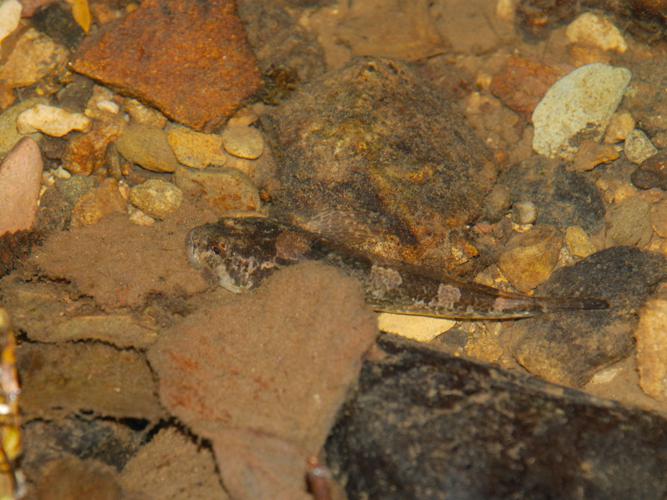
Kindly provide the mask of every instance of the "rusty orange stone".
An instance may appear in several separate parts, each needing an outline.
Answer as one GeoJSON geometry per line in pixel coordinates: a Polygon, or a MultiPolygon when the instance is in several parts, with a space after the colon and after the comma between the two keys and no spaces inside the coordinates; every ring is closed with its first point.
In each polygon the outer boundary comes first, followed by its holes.
{"type": "Polygon", "coordinates": [[[118,21],[106,25],[95,35],[88,37],[82,44],[72,63],[74,70],[159,108],[169,118],[199,130],[211,130],[221,123],[235,111],[244,100],[255,93],[261,85],[260,73],[241,22],[237,15],[234,0],[212,0],[205,2],[184,2],[180,0],[145,0],[138,9],[118,21]]]}
{"type": "Polygon", "coordinates": [[[517,112],[526,115],[530,115],[549,88],[559,79],[569,72],[572,68],[548,65],[537,61],[516,56],[511,56],[499,73],[494,76],[490,88],[491,93],[502,100],[508,107],[517,112]]]}

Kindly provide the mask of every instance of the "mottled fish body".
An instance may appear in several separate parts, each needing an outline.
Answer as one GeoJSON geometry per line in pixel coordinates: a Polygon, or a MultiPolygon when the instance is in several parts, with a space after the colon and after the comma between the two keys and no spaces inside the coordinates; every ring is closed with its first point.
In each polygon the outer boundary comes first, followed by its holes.
{"type": "Polygon", "coordinates": [[[225,218],[216,223],[196,227],[189,233],[187,244],[190,261],[226,289],[237,292],[253,289],[276,270],[306,260],[315,260],[332,265],[360,281],[364,290],[367,303],[377,311],[455,319],[506,319],[527,317],[556,311],[604,309],[608,307],[607,301],[591,298],[547,298],[505,293],[491,287],[431,276],[417,268],[403,264],[382,262],[327,241],[318,236],[268,218],[225,218]]]}

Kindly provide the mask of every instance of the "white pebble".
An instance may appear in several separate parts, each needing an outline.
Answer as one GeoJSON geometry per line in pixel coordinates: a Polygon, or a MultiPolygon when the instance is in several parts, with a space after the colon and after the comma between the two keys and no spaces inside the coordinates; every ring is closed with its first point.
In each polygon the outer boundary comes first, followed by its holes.
{"type": "Polygon", "coordinates": [[[79,131],[86,131],[90,129],[92,120],[80,113],[73,113],[57,107],[40,104],[37,105],[23,112],[18,116],[16,126],[18,131],[22,134],[30,134],[38,131],[50,136],[57,137],[61,137],[74,130],[79,131]]]}
{"type": "Polygon", "coordinates": [[[119,108],[118,104],[113,101],[107,100],[102,100],[96,103],[98,109],[102,111],[107,112],[111,114],[117,114],[120,108],[119,108]]]}
{"type": "Polygon", "coordinates": [[[578,68],[555,83],[547,92],[534,111],[532,117],[534,128],[533,147],[536,152],[550,158],[560,157],[564,159],[572,159],[578,150],[576,142],[577,137],[584,135],[590,140],[599,140],[607,127],[611,118],[623,97],[626,88],[631,78],[631,72],[625,68],[616,68],[605,64],[595,63],[578,68]]]}
{"type": "Polygon", "coordinates": [[[4,0],[0,5],[0,43],[17,28],[21,17],[22,5],[18,0],[4,0]]]}

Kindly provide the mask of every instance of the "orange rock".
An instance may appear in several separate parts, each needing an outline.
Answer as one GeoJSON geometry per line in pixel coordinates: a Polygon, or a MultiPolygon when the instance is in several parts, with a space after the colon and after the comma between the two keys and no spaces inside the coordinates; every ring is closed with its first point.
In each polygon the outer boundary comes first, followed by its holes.
{"type": "Polygon", "coordinates": [[[517,112],[527,114],[531,114],[550,86],[563,76],[569,72],[565,67],[552,66],[528,59],[514,56],[509,58],[499,73],[494,76],[489,90],[504,102],[508,107],[517,112]]]}
{"type": "Polygon", "coordinates": [[[122,130],[123,126],[122,121],[101,122],[95,121],[92,130],[88,133],[76,137],[69,141],[67,150],[63,159],[63,165],[69,172],[80,175],[89,175],[103,166],[105,162],[108,145],[118,138],[122,130]]]}
{"type": "Polygon", "coordinates": [[[0,202],[2,206],[0,210],[0,235],[21,231],[28,231],[32,229],[36,219],[41,183],[43,164],[39,147],[35,141],[29,138],[24,138],[14,147],[0,165],[0,202]]]}
{"type": "Polygon", "coordinates": [[[242,23],[235,13],[235,2],[231,0],[213,0],[209,2],[183,2],[179,0],[147,0],[136,10],[117,22],[111,23],[83,42],[72,64],[74,70],[114,87],[127,94],[154,105],[170,118],[199,130],[211,130],[233,114],[243,100],[255,93],[261,85],[260,75],[255,58],[247,42],[242,23]]]}

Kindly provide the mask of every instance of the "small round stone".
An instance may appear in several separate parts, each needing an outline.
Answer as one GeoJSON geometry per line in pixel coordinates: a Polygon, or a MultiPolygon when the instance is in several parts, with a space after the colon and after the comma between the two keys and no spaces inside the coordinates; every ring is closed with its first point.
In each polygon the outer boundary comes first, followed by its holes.
{"type": "Polygon", "coordinates": [[[627,199],[616,205],[607,211],[607,243],[609,246],[624,245],[637,245],[641,246],[646,245],[649,241],[653,232],[649,218],[650,207],[648,203],[637,196],[627,199]]]}
{"type": "Polygon", "coordinates": [[[529,201],[524,201],[522,202],[518,202],[513,205],[512,214],[513,219],[515,223],[522,224],[532,224],[536,221],[537,217],[537,208],[533,202],[529,201]]]}
{"type": "Polygon", "coordinates": [[[505,251],[501,254],[498,265],[511,284],[521,291],[526,292],[546,281],[551,275],[557,263],[562,243],[562,238],[559,232],[552,226],[538,226],[528,232],[514,236],[508,243],[505,251]]]}
{"type": "Polygon", "coordinates": [[[134,187],[130,191],[130,200],[133,205],[152,217],[162,219],[179,208],[182,202],[183,195],[181,190],[173,184],[159,179],[150,179],[139,185],[134,187]]]}
{"type": "Polygon", "coordinates": [[[240,158],[251,159],[257,159],[262,155],[264,148],[264,140],[260,131],[253,127],[239,126],[227,126],[222,134],[222,138],[225,150],[229,153],[240,158]]]}
{"type": "Polygon", "coordinates": [[[571,254],[576,257],[585,258],[596,252],[596,249],[587,233],[579,226],[571,226],[566,229],[565,240],[567,247],[571,254]]]}
{"type": "Polygon", "coordinates": [[[123,157],[132,162],[137,164],[146,169],[156,172],[174,172],[179,164],[168,142],[166,132],[158,128],[142,125],[135,124],[125,128],[122,134],[116,143],[116,147],[123,157]]]}
{"type": "Polygon", "coordinates": [[[624,151],[627,158],[634,163],[640,164],[656,154],[657,150],[643,131],[635,128],[628,136],[625,141],[624,151]]]}
{"type": "Polygon", "coordinates": [[[604,142],[607,144],[614,144],[625,140],[635,127],[635,120],[629,112],[620,112],[614,114],[612,117],[605,133],[604,142]]]}

